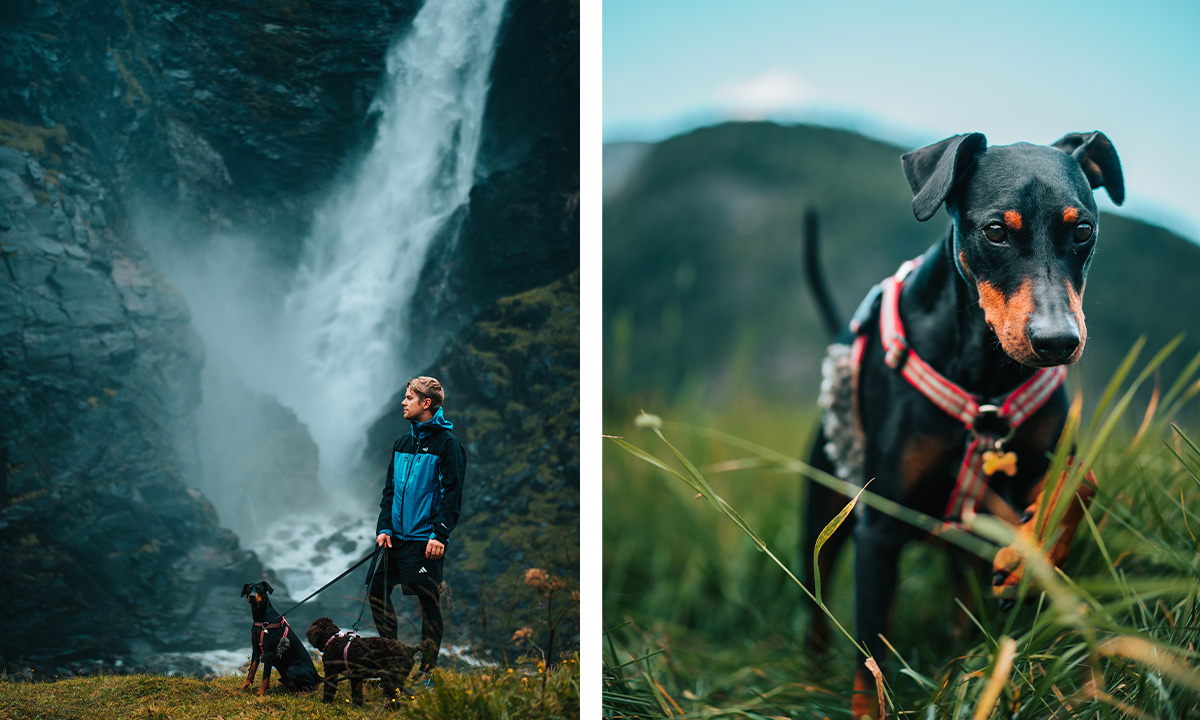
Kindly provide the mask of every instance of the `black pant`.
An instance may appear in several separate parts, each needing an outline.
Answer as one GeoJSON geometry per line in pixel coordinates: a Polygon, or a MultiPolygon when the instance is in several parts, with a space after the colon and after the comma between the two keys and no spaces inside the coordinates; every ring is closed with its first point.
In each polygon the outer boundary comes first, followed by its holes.
{"type": "MultiPolygon", "coordinates": [[[[435,665],[443,634],[443,621],[440,605],[441,560],[426,560],[420,565],[434,571],[415,575],[411,562],[399,548],[393,548],[388,554],[387,562],[377,568],[370,585],[370,604],[377,632],[381,637],[397,639],[398,621],[390,596],[398,583],[406,595],[416,595],[420,605],[422,623],[421,640],[432,639],[435,650],[433,657],[422,657],[421,670],[428,671],[435,665]]],[[[422,553],[425,544],[421,544],[422,553]]]]}

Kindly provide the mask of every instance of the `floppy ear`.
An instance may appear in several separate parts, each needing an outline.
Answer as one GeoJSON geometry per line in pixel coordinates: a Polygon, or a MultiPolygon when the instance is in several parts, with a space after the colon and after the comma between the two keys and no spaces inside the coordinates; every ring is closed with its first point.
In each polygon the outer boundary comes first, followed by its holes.
{"type": "Polygon", "coordinates": [[[1079,163],[1093,189],[1104,186],[1114,204],[1121,205],[1124,199],[1123,174],[1118,156],[1110,140],[1102,132],[1096,131],[1088,134],[1073,133],[1066,135],[1052,145],[1075,158],[1079,163]]]}
{"type": "Polygon", "coordinates": [[[986,148],[986,137],[981,133],[971,133],[951,137],[937,143],[909,152],[901,157],[903,170],[914,195],[912,204],[914,214],[919,221],[929,220],[949,195],[955,185],[972,170],[975,155],[986,148]]]}
{"type": "Polygon", "coordinates": [[[250,592],[251,588],[251,584],[246,583],[248,584],[244,584],[241,594],[241,596],[247,596],[250,592]]]}

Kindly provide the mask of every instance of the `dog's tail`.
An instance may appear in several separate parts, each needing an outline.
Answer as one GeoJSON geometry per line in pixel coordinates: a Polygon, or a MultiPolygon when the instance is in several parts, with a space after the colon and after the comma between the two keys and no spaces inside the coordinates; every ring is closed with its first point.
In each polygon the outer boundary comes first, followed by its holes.
{"type": "Polygon", "coordinates": [[[431,664],[435,661],[438,654],[438,647],[431,638],[426,638],[421,641],[415,650],[421,652],[422,662],[423,665],[431,664]]]}
{"type": "Polygon", "coordinates": [[[807,279],[817,305],[818,313],[827,333],[831,338],[835,338],[841,333],[843,326],[819,262],[818,251],[819,241],[817,212],[810,207],[805,213],[804,224],[804,263],[807,279]]]}

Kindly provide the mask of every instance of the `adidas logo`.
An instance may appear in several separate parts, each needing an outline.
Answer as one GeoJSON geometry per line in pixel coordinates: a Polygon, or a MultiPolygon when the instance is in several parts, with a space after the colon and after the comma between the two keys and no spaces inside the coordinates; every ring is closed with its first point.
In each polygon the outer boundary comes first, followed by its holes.
{"type": "Polygon", "coordinates": [[[423,565],[419,570],[418,574],[422,574],[427,572],[426,568],[423,565]]]}

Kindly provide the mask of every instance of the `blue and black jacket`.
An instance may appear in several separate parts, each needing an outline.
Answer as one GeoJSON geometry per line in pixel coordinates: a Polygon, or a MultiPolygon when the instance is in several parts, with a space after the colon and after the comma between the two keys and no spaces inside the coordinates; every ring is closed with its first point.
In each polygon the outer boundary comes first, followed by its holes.
{"type": "Polygon", "coordinates": [[[387,533],[395,539],[405,541],[425,541],[434,538],[445,544],[459,519],[466,462],[465,452],[460,442],[450,431],[454,426],[444,417],[440,406],[430,420],[413,424],[410,433],[402,436],[395,441],[381,501],[376,533],[387,533]]]}

